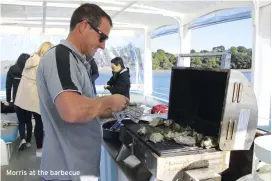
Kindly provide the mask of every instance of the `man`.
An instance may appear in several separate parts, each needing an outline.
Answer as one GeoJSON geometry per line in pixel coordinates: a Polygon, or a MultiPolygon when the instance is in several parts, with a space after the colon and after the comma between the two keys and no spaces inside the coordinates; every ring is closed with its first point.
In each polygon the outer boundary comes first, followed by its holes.
{"type": "Polygon", "coordinates": [[[41,114],[44,126],[45,137],[44,142],[43,154],[41,162],[41,174],[44,180],[69,180],[78,181],[83,176],[88,176],[88,180],[98,180],[99,174],[99,170],[101,142],[100,118],[109,117],[115,112],[123,110],[128,105],[128,99],[120,95],[107,96],[98,98],[94,96],[93,87],[90,78],[84,63],[86,56],[93,56],[98,48],[105,49],[105,42],[108,38],[112,25],[112,20],[99,6],[86,3],[77,8],[73,13],[70,23],[70,32],[66,40],[62,40],[60,44],[48,51],[41,59],[37,74],[37,84],[40,101],[41,114]]]}

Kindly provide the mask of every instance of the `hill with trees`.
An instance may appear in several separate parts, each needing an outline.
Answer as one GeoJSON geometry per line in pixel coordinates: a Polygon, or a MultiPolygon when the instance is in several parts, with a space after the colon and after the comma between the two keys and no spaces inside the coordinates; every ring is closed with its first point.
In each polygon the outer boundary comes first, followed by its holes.
{"type": "MultiPolygon", "coordinates": [[[[229,49],[228,49],[231,53],[231,68],[234,69],[249,69],[251,68],[252,56],[252,49],[248,49],[242,46],[234,47],[234,46],[229,49]]],[[[152,61],[153,70],[166,70],[171,69],[171,67],[176,65],[177,61],[177,55],[165,52],[164,50],[158,49],[157,52],[152,52],[152,61]]],[[[191,60],[191,67],[212,68],[219,68],[221,64],[220,59],[219,57],[192,57],[191,60]]],[[[206,50],[202,50],[198,53],[219,52],[223,52],[227,51],[224,46],[217,46],[219,47],[215,47],[210,51],[206,50]]],[[[192,49],[190,53],[197,53],[196,51],[192,49]]]]}

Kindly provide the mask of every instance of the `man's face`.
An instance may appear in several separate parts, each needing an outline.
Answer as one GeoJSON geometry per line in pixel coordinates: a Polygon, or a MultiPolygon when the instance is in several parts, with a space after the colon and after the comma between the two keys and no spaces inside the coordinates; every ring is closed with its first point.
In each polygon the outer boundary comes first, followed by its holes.
{"type": "Polygon", "coordinates": [[[98,49],[100,48],[103,49],[105,48],[105,35],[108,36],[110,36],[109,35],[111,28],[109,21],[104,17],[102,17],[100,26],[96,28],[94,26],[93,28],[89,25],[87,21],[86,22],[87,26],[84,30],[82,34],[82,43],[82,49],[85,55],[89,56],[93,56],[97,50],[98,49]],[[99,32],[96,31],[100,31],[100,35],[99,32]]]}

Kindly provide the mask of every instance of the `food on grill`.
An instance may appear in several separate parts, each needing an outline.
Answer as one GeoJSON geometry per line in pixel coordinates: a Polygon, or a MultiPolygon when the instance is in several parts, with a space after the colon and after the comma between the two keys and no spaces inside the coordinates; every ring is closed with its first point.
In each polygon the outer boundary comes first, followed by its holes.
{"type": "Polygon", "coordinates": [[[194,137],[181,135],[176,137],[175,136],[174,141],[177,143],[182,144],[186,144],[192,146],[194,146],[196,143],[196,139],[194,137]]]}
{"type": "Polygon", "coordinates": [[[211,148],[217,146],[217,142],[215,138],[209,136],[205,136],[195,131],[191,128],[189,126],[185,127],[183,127],[173,121],[174,120],[159,118],[155,118],[148,124],[143,124],[137,132],[143,139],[147,141],[147,140],[151,141],[155,143],[172,140],[179,144],[184,144],[192,146],[196,146],[194,145],[200,146],[204,148],[211,148]]]}
{"type": "Polygon", "coordinates": [[[164,120],[164,126],[168,127],[172,125],[173,121],[174,120],[168,119],[166,120],[164,120]]]}
{"type": "Polygon", "coordinates": [[[187,127],[186,128],[181,126],[173,121],[172,125],[171,126],[172,129],[177,132],[183,132],[190,129],[191,128],[187,127]]]}
{"type": "Polygon", "coordinates": [[[201,141],[200,146],[204,148],[210,148],[218,146],[217,145],[217,140],[216,142],[215,138],[209,136],[205,136],[201,141]]]}
{"type": "Polygon", "coordinates": [[[149,125],[152,127],[156,127],[164,124],[164,120],[166,119],[162,118],[153,118],[155,119],[151,119],[153,120],[149,122],[149,125]]]}
{"type": "Polygon", "coordinates": [[[153,142],[154,143],[156,143],[164,141],[164,136],[160,133],[154,132],[156,133],[152,133],[150,136],[149,140],[153,142]]]}
{"type": "Polygon", "coordinates": [[[174,138],[175,136],[175,132],[174,132],[170,130],[162,135],[168,140],[170,140],[174,138]]]}
{"type": "Polygon", "coordinates": [[[188,126],[184,129],[183,133],[184,135],[189,136],[194,136],[195,132],[196,133],[193,129],[188,126]]]}
{"type": "Polygon", "coordinates": [[[145,135],[146,134],[148,130],[147,126],[143,126],[136,132],[140,135],[145,135]]]}
{"type": "Polygon", "coordinates": [[[170,119],[158,118],[153,118],[152,121],[149,122],[149,125],[152,127],[157,127],[163,125],[167,127],[170,127],[174,121],[170,119]]]}
{"type": "Polygon", "coordinates": [[[178,132],[174,132],[170,130],[169,129],[167,133],[166,131],[163,135],[164,136],[166,140],[173,140],[174,138],[182,135],[182,133],[178,132]]]}
{"type": "Polygon", "coordinates": [[[195,137],[197,143],[200,143],[204,136],[204,135],[201,134],[194,131],[193,133],[193,137],[195,137]]]}
{"type": "Polygon", "coordinates": [[[173,123],[172,126],[171,126],[174,131],[178,131],[182,128],[181,127],[179,124],[175,123],[173,123]]]}
{"type": "Polygon", "coordinates": [[[142,135],[142,137],[145,141],[149,140],[150,136],[153,132],[155,132],[153,128],[147,125],[143,125],[145,126],[141,126],[141,127],[137,132],[141,137],[142,135]]]}

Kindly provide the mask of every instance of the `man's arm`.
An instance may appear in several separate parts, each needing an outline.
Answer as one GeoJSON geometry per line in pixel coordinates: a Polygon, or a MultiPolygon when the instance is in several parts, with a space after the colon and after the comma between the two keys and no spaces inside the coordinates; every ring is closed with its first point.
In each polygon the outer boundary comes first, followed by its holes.
{"type": "Polygon", "coordinates": [[[107,96],[96,98],[88,98],[84,96],[82,96],[76,92],[65,91],[60,94],[56,97],[55,102],[57,109],[62,119],[70,123],[74,123],[87,122],[93,119],[98,116],[102,118],[108,118],[112,115],[112,111],[120,111],[124,108],[125,108],[128,103],[128,101],[124,96],[118,95],[107,96]]]}
{"type": "Polygon", "coordinates": [[[110,118],[114,118],[113,113],[112,115],[113,111],[112,113],[111,109],[109,109],[107,110],[99,116],[101,117],[99,118],[105,119],[110,118]]]}

